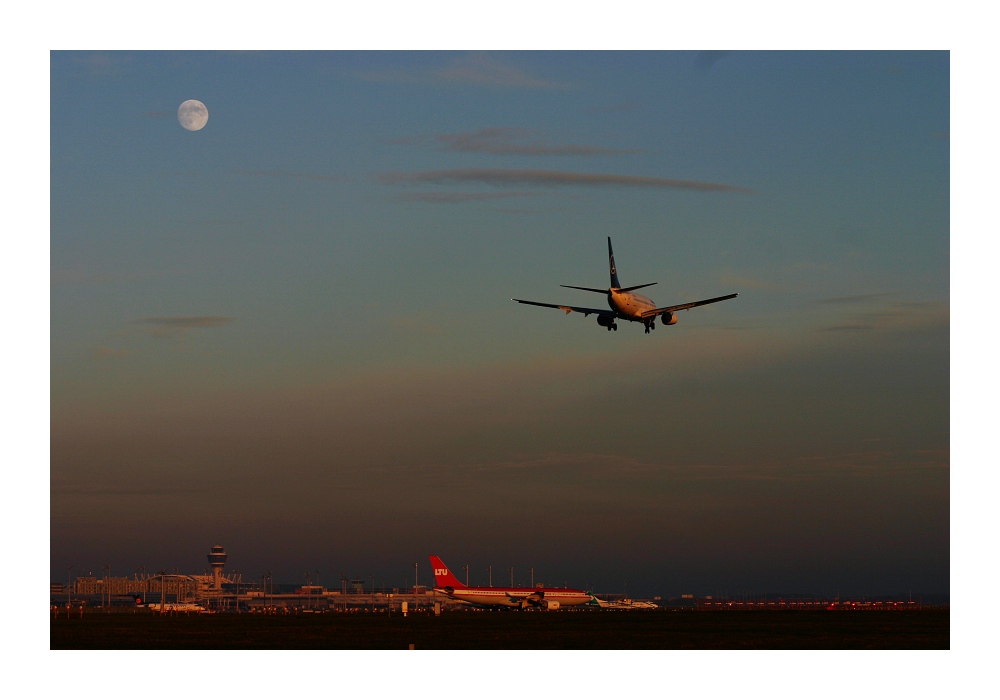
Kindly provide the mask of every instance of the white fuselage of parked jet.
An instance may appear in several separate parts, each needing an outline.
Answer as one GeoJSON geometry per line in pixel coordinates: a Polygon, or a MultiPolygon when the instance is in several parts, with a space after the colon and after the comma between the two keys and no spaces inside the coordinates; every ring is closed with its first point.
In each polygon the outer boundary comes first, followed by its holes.
{"type": "Polygon", "coordinates": [[[443,593],[456,600],[464,601],[475,605],[515,607],[544,606],[555,603],[560,607],[584,604],[591,600],[591,596],[581,591],[573,589],[539,588],[502,588],[498,587],[470,588],[435,587],[435,591],[443,593]]]}

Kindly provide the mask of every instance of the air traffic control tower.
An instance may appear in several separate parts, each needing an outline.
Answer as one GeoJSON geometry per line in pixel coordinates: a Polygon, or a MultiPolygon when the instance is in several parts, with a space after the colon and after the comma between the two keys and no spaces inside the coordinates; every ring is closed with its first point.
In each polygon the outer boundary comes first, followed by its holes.
{"type": "Polygon", "coordinates": [[[214,545],[207,557],[212,569],[213,579],[212,588],[217,591],[221,590],[222,576],[222,570],[227,560],[228,556],[221,545],[214,545]]]}

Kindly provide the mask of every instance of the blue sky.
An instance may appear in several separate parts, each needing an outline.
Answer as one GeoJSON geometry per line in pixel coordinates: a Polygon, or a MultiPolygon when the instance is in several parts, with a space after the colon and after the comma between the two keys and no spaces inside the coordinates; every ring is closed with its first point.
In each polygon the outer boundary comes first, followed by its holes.
{"type": "Polygon", "coordinates": [[[315,52],[56,52],[51,55],[51,570],[56,581],[67,565],[203,569],[208,546],[222,541],[241,570],[272,569],[292,581],[304,570],[371,572],[400,586],[412,563],[436,552],[454,567],[535,569],[577,585],[654,594],[756,591],[949,591],[949,56],[943,52],[315,52]],[[607,235],[612,237],[622,284],[659,283],[646,291],[662,306],[739,291],[739,299],[679,314],[680,323],[645,336],[637,325],[609,334],[588,318],[513,304],[509,297],[594,305],[596,296],[557,285],[605,286],[607,235]],[[211,117],[203,131],[185,132],[175,115],[185,99],[204,101],[211,117]]]}

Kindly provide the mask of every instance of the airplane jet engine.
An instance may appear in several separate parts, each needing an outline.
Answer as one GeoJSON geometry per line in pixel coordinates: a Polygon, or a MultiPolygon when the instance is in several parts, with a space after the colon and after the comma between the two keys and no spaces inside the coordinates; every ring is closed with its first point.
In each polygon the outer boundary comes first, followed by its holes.
{"type": "Polygon", "coordinates": [[[676,315],[672,312],[666,312],[661,315],[661,322],[665,325],[673,325],[677,323],[676,315]]]}
{"type": "Polygon", "coordinates": [[[598,325],[605,327],[609,330],[617,330],[617,325],[615,322],[615,317],[610,315],[598,315],[596,320],[597,320],[598,325]]]}

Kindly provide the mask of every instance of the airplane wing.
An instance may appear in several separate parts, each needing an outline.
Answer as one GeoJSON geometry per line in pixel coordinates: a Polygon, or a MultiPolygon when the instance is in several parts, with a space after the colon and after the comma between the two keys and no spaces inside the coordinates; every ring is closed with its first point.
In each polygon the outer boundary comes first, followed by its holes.
{"type": "Polygon", "coordinates": [[[504,591],[511,603],[523,605],[525,603],[533,605],[540,605],[544,598],[544,592],[540,591],[529,593],[512,593],[508,591],[504,591]]]}
{"type": "Polygon", "coordinates": [[[616,313],[609,309],[598,309],[566,305],[551,304],[517,299],[510,299],[519,303],[564,310],[566,314],[573,312],[583,313],[586,317],[592,314],[596,314],[602,316],[616,317],[616,313]]]}
{"type": "Polygon", "coordinates": [[[645,311],[641,314],[641,318],[647,318],[654,317],[661,314],[680,310],[684,310],[700,306],[714,303],[738,297],[738,293],[720,297],[704,300],[654,309],[645,311]]]}

